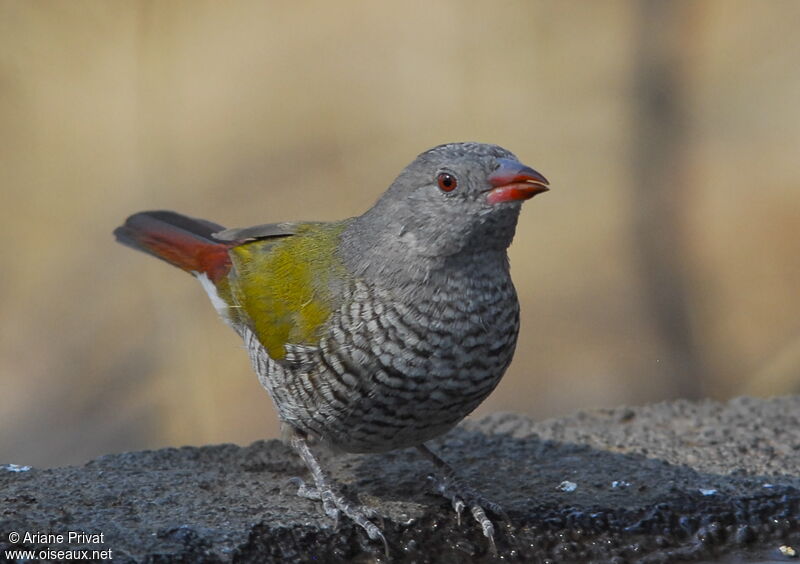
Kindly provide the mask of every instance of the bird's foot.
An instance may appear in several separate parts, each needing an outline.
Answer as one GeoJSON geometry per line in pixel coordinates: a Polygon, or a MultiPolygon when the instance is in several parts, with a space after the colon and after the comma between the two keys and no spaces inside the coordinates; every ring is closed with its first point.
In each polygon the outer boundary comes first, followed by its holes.
{"type": "Polygon", "coordinates": [[[318,501],[322,501],[324,508],[326,500],[333,500],[333,505],[329,504],[325,511],[331,518],[338,519],[338,515],[334,513],[338,510],[348,516],[350,516],[345,507],[349,507],[352,509],[358,509],[369,519],[376,519],[383,523],[382,517],[373,509],[367,506],[355,507],[340,493],[338,493],[335,484],[329,484],[330,492],[321,492],[318,488],[308,485],[305,481],[298,477],[291,477],[288,482],[298,487],[296,494],[307,499],[318,501]]]}
{"type": "Polygon", "coordinates": [[[453,468],[424,445],[417,447],[439,470],[440,475],[431,474],[427,477],[432,483],[436,492],[448,499],[456,512],[459,525],[460,525],[463,512],[468,508],[471,514],[481,527],[483,534],[489,540],[490,548],[493,554],[498,554],[494,538],[495,526],[485,513],[487,509],[507,521],[507,515],[500,505],[487,499],[478,492],[462,482],[457,476],[453,468]]]}
{"type": "Polygon", "coordinates": [[[502,508],[497,504],[488,500],[468,486],[451,476],[437,476],[432,474],[427,477],[432,483],[435,491],[450,501],[452,506],[456,513],[459,525],[460,525],[464,509],[469,508],[471,514],[481,527],[483,534],[489,541],[492,552],[496,553],[496,547],[494,539],[495,526],[486,514],[486,509],[496,514],[504,515],[502,508]]]}
{"type": "Polygon", "coordinates": [[[380,528],[371,521],[379,517],[373,509],[349,502],[338,490],[332,482],[325,476],[317,459],[313,454],[304,438],[300,437],[293,437],[291,442],[293,447],[307,465],[314,479],[316,487],[310,487],[301,479],[296,477],[289,480],[298,487],[297,495],[310,499],[322,502],[324,512],[333,520],[338,528],[340,514],[350,519],[357,525],[363,528],[371,540],[379,540],[383,543],[386,555],[390,555],[388,544],[380,528]]]}

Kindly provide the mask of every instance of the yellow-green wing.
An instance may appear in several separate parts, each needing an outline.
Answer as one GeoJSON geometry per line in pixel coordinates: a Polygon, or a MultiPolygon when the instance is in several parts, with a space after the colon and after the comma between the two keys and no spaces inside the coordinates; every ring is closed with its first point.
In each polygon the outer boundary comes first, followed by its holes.
{"type": "Polygon", "coordinates": [[[240,320],[248,324],[273,359],[280,360],[286,357],[286,344],[316,346],[331,315],[341,304],[343,294],[348,282],[346,270],[341,262],[337,251],[341,234],[348,222],[295,224],[291,236],[276,236],[247,242],[230,249],[233,267],[229,276],[232,296],[238,309],[235,313],[240,320]]]}

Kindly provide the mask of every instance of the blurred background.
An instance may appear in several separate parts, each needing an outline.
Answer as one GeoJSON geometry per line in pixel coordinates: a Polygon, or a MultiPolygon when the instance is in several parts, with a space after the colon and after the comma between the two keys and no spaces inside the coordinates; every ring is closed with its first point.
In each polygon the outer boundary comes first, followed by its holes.
{"type": "Polygon", "coordinates": [[[788,394],[800,388],[800,1],[671,1],[364,2],[28,2],[1,0],[0,5],[0,395],[0,462],[52,466],[77,463],[104,453],[172,445],[251,441],[279,434],[273,407],[252,372],[237,336],[219,321],[198,283],[178,270],[116,244],[110,233],[128,214],[144,209],[172,209],[230,226],[299,219],[331,220],[362,213],[417,153],[442,142],[472,140],[502,144],[549,178],[554,190],[525,205],[510,258],[522,305],[522,330],[515,360],[498,389],[475,414],[509,409],[543,419],[584,408],[687,398],[788,394]]]}

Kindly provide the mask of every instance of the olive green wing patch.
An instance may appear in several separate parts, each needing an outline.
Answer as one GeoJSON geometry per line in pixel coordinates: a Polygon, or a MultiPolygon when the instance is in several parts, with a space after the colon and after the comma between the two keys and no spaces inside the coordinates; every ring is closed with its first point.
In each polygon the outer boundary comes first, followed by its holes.
{"type": "Polygon", "coordinates": [[[316,346],[324,333],[332,313],[340,307],[347,284],[347,273],[337,251],[341,234],[347,222],[294,224],[292,236],[277,236],[243,243],[230,250],[233,266],[230,279],[235,302],[239,307],[238,316],[251,327],[271,358],[278,360],[286,359],[286,345],[316,346]]]}

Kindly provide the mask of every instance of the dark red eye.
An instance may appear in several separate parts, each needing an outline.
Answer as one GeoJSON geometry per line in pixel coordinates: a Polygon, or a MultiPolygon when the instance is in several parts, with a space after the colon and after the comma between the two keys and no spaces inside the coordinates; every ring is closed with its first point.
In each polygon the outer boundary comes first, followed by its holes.
{"type": "Polygon", "coordinates": [[[451,174],[443,172],[438,175],[438,186],[441,190],[445,192],[449,192],[453,190],[457,187],[458,182],[455,176],[451,174]]]}

